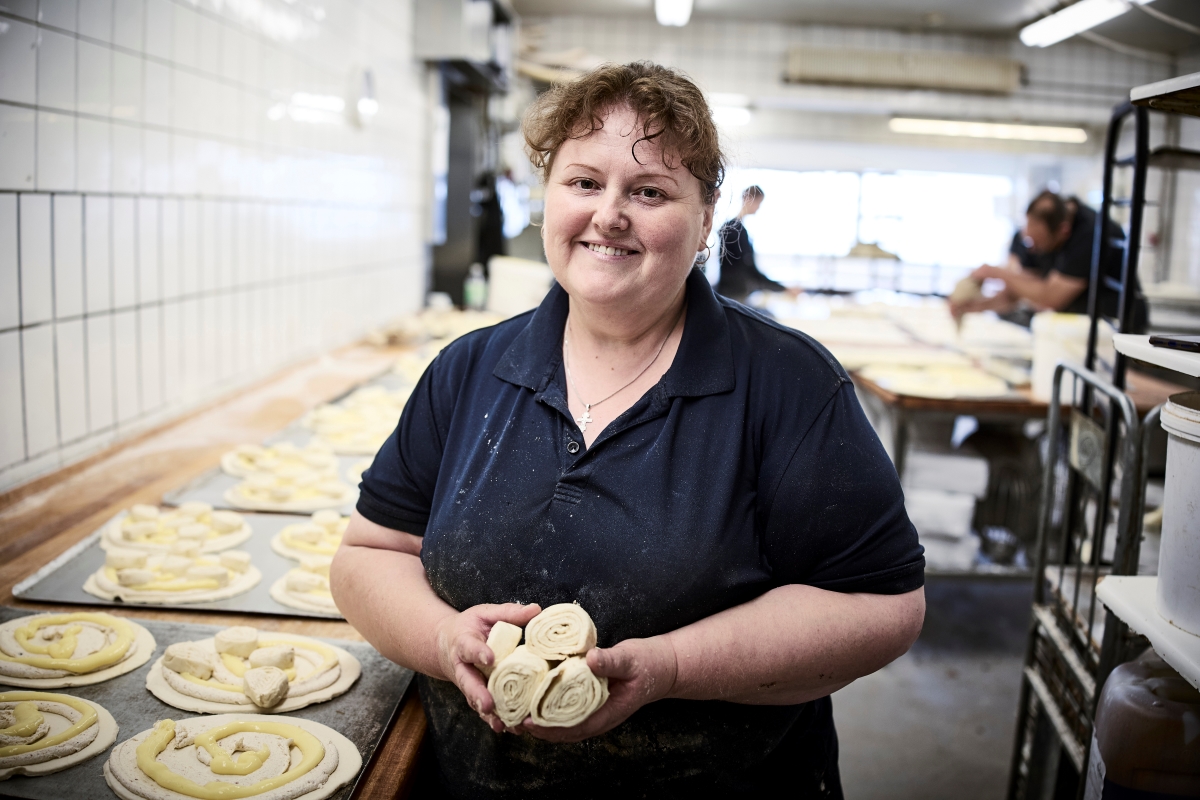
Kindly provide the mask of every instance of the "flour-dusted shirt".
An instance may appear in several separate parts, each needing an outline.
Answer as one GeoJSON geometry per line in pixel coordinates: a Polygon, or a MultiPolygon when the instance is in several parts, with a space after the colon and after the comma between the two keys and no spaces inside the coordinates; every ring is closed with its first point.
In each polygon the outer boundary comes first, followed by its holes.
{"type": "MultiPolygon", "coordinates": [[[[364,476],[358,509],[369,521],[424,536],[422,560],[432,588],[459,610],[483,603],[579,602],[594,618],[601,646],[672,631],[786,584],[800,583],[840,592],[904,593],[922,586],[924,560],[892,465],[858,405],[851,382],[836,361],[813,340],[714,294],[701,272],[688,276],[686,324],[675,360],[660,382],[606,428],[588,448],[567,407],[561,348],[569,297],[556,285],[536,311],[463,337],[444,349],[419,382],[394,432],[364,476]]],[[[799,706],[753,706],[730,703],[671,700],[647,705],[611,732],[573,746],[490,732],[452,684],[423,678],[421,686],[441,775],[455,795],[478,797],[586,796],[616,786],[632,796],[696,782],[707,789],[756,790],[779,769],[797,789],[836,791],[836,746],[828,699],[799,706]]]]}

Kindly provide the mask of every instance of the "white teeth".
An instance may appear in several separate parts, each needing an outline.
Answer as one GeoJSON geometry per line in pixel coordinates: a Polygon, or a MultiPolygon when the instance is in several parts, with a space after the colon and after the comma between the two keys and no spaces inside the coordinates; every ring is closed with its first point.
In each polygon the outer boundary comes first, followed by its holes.
{"type": "Polygon", "coordinates": [[[607,255],[616,255],[623,256],[632,253],[633,251],[607,246],[588,243],[586,246],[594,252],[607,255]]]}

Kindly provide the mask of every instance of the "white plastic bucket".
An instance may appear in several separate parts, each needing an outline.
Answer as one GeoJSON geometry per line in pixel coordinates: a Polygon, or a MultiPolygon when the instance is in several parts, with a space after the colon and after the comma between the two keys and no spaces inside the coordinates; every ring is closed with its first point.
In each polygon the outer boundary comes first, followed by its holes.
{"type": "Polygon", "coordinates": [[[1161,424],[1168,434],[1162,530],[1157,588],[1157,606],[1159,614],[1170,623],[1192,634],[1200,635],[1200,392],[1192,391],[1171,396],[1162,411],[1161,424]]]}

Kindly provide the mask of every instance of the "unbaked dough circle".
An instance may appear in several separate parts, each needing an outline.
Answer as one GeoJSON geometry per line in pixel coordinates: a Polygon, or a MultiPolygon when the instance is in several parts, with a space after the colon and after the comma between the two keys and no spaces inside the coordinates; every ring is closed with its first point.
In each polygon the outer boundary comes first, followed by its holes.
{"type": "MultiPolygon", "coordinates": [[[[337,767],[322,787],[298,796],[293,800],[324,800],[352,782],[362,769],[363,761],[356,745],[338,731],[316,722],[298,717],[288,717],[287,722],[302,728],[320,739],[325,746],[332,746],[336,748],[339,760],[337,767]]],[[[112,759],[121,757],[126,747],[135,752],[137,746],[152,732],[152,728],[141,732],[115,747],[103,767],[104,777],[109,787],[121,800],[146,800],[141,796],[133,793],[117,780],[111,769],[112,759]]],[[[221,714],[212,716],[186,719],[177,722],[198,726],[190,729],[199,732],[233,721],[277,721],[272,717],[256,714],[221,714]]],[[[162,800],[194,800],[189,796],[160,787],[162,800]]],[[[268,792],[258,796],[264,800],[270,800],[272,793],[268,792]]]]}
{"type": "MultiPolygon", "coordinates": [[[[147,676],[147,689],[164,703],[182,710],[208,714],[218,714],[234,712],[252,712],[262,714],[274,714],[285,713],[330,700],[347,692],[361,675],[361,665],[357,658],[344,649],[324,642],[320,643],[337,652],[340,669],[339,677],[331,685],[297,698],[288,698],[272,709],[262,709],[248,702],[243,704],[220,703],[186,695],[173,688],[162,675],[162,657],[158,658],[151,667],[147,676]]],[[[260,635],[260,645],[271,644],[271,633],[260,635]]],[[[212,638],[195,642],[200,645],[212,645],[212,638]]],[[[287,634],[288,639],[303,639],[309,637],[287,634]]]]}
{"type": "MultiPolygon", "coordinates": [[[[131,619],[122,617],[134,630],[134,644],[130,653],[121,662],[91,673],[50,678],[24,678],[0,674],[0,683],[9,686],[34,689],[45,689],[73,687],[97,684],[132,671],[147,663],[156,649],[157,644],[152,634],[145,628],[131,619]]],[[[15,619],[0,625],[0,631],[21,627],[39,616],[57,616],[68,611],[47,614],[26,616],[15,619]]]]}
{"type": "Polygon", "coordinates": [[[213,590],[202,590],[195,593],[173,592],[137,592],[136,587],[119,587],[116,592],[101,586],[96,578],[99,572],[89,575],[83,587],[84,591],[102,599],[113,601],[119,601],[131,604],[184,605],[230,598],[247,592],[261,581],[262,576],[257,567],[250,565],[246,572],[237,574],[236,578],[227,585],[213,590]]]}
{"type": "Polygon", "coordinates": [[[307,600],[302,596],[287,590],[287,573],[271,585],[270,594],[274,600],[284,606],[326,615],[332,618],[344,619],[343,615],[334,606],[333,610],[327,606],[307,600]]]}
{"type": "Polygon", "coordinates": [[[223,497],[226,502],[237,509],[285,513],[294,512],[309,512],[327,509],[336,509],[353,501],[357,493],[356,488],[347,486],[346,490],[338,497],[329,496],[314,498],[305,501],[279,502],[264,501],[248,497],[239,491],[241,484],[226,490],[223,497]]]}
{"type": "MultiPolygon", "coordinates": [[[[114,519],[102,529],[100,544],[103,550],[112,548],[131,549],[154,553],[170,553],[170,545],[149,545],[127,540],[121,534],[121,525],[129,515],[125,513],[114,519]]],[[[249,524],[243,521],[242,527],[235,531],[206,540],[200,545],[199,554],[211,554],[234,548],[248,540],[252,535],[252,530],[249,524]]]]}
{"type": "Polygon", "coordinates": [[[0,781],[5,780],[14,775],[34,777],[56,773],[84,762],[100,754],[111,746],[116,740],[119,731],[119,727],[112,715],[102,705],[83,698],[73,697],[91,706],[97,711],[97,724],[98,730],[96,738],[84,748],[70,755],[40,763],[13,767],[0,770],[0,781]]]}

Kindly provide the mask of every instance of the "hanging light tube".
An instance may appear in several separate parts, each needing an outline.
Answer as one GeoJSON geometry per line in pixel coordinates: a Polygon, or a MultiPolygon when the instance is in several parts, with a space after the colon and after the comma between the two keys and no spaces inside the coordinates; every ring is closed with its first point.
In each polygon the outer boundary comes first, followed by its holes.
{"type": "Polygon", "coordinates": [[[1032,47],[1046,47],[1091,29],[1123,14],[1135,5],[1146,5],[1154,0],[1079,0],[1081,1],[1062,9],[1027,26],[1020,31],[1020,39],[1026,45],[1032,47]]]}
{"type": "Polygon", "coordinates": [[[908,118],[897,117],[889,120],[889,129],[895,133],[960,137],[1081,144],[1087,141],[1087,132],[1084,128],[953,120],[908,118]]]}
{"type": "Polygon", "coordinates": [[[655,12],[657,20],[660,25],[667,26],[681,27],[687,25],[693,9],[693,0],[655,0],[655,12]]]}

